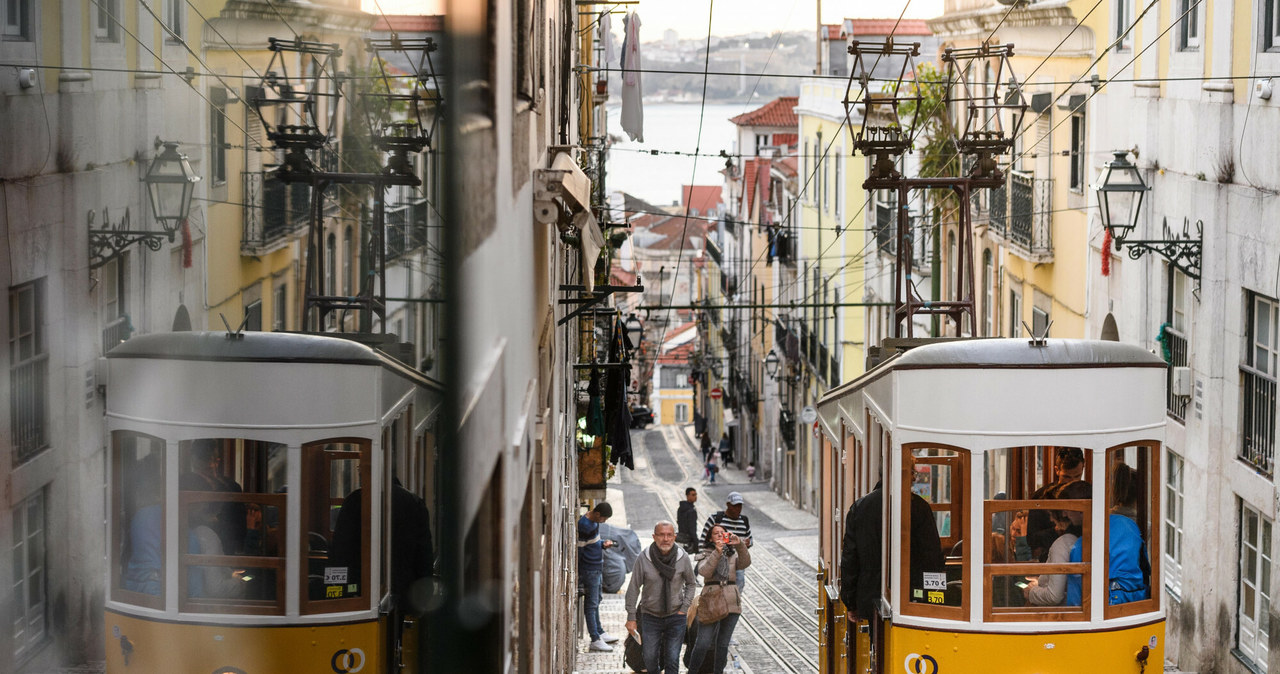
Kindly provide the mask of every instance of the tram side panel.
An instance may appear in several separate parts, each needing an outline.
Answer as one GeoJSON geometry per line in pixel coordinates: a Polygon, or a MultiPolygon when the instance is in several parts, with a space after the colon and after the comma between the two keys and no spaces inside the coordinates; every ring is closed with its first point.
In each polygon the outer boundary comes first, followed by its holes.
{"type": "Polygon", "coordinates": [[[1144,670],[1137,657],[1141,647],[1148,647],[1146,672],[1162,671],[1164,659],[1164,620],[1144,625],[1120,629],[1031,634],[934,631],[895,624],[889,629],[886,661],[881,670],[885,672],[918,672],[954,674],[1024,674],[1031,671],[1040,674],[1078,674],[1082,672],[1103,671],[1112,674],[1138,674],[1144,670]]]}

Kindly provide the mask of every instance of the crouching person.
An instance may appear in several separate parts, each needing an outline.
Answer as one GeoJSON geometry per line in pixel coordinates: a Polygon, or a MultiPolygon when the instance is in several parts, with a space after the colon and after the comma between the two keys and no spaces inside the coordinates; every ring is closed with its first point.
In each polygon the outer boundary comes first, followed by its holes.
{"type": "Polygon", "coordinates": [[[647,671],[651,673],[677,674],[679,670],[679,656],[686,630],[686,616],[696,590],[694,571],[690,556],[675,543],[675,525],[665,520],[655,524],[653,535],[654,541],[636,560],[626,595],[627,622],[626,629],[631,633],[639,633],[647,671]]]}

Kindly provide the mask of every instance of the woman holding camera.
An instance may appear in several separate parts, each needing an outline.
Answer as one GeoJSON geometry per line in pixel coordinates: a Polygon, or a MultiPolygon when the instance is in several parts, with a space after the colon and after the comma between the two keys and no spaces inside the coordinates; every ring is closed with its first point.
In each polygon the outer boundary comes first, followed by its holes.
{"type": "Polygon", "coordinates": [[[703,620],[704,615],[698,616],[699,626],[697,637],[688,665],[689,672],[700,672],[708,653],[713,652],[713,672],[722,672],[727,664],[728,650],[733,632],[741,613],[741,605],[735,581],[737,570],[744,569],[752,563],[746,542],[734,534],[727,532],[723,526],[715,525],[710,532],[710,539],[715,548],[698,564],[697,571],[704,579],[703,599],[699,601],[699,614],[708,609],[711,603],[707,601],[708,591],[722,594],[727,613],[714,622],[708,623],[703,620]]]}

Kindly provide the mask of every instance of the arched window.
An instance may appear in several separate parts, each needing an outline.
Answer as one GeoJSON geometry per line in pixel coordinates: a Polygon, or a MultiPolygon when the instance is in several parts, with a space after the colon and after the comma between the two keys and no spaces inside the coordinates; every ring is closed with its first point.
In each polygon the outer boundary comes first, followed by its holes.
{"type": "Polygon", "coordinates": [[[358,287],[353,280],[354,266],[354,255],[353,228],[349,225],[344,232],[343,249],[343,267],[342,272],[343,294],[347,296],[353,295],[353,288],[358,287]]]}

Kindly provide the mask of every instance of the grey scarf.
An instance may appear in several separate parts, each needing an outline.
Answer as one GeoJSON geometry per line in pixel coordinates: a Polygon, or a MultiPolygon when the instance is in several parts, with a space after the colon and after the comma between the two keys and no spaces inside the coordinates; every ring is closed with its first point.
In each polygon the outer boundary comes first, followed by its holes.
{"type": "Polygon", "coordinates": [[[670,615],[670,584],[676,573],[675,564],[679,550],[678,546],[673,545],[668,553],[662,554],[656,544],[650,547],[650,559],[662,579],[662,596],[663,616],[670,615]]]}

